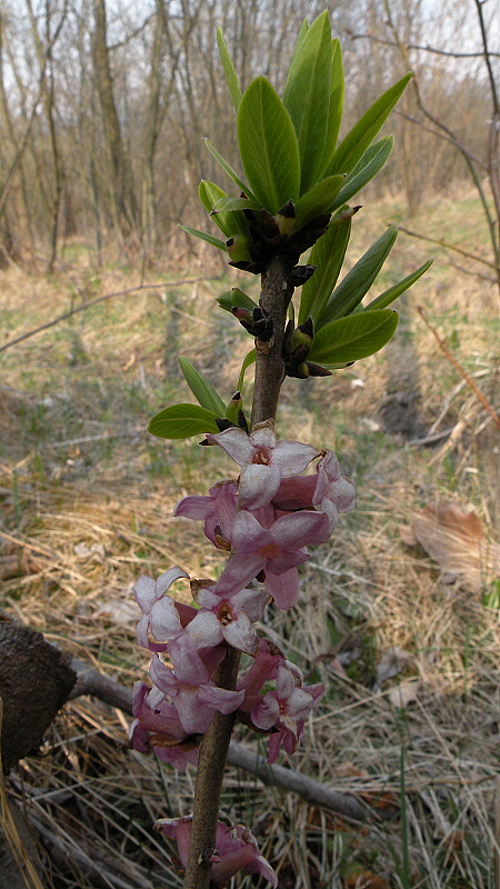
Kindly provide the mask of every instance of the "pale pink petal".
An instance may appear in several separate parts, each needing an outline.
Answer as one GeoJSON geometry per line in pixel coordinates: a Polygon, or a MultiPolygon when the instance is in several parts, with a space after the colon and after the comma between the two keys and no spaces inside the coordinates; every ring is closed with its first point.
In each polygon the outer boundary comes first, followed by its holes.
{"type": "Polygon", "coordinates": [[[269,465],[257,463],[252,463],[242,467],[240,478],[240,495],[242,508],[250,509],[257,509],[264,506],[270,502],[278,490],[281,478],[281,474],[278,467],[274,463],[269,465]]]}
{"type": "Polygon", "coordinates": [[[146,575],[141,575],[135,584],[133,589],[136,601],[143,612],[149,613],[150,610],[157,598],[156,583],[152,578],[146,575]]]}
{"type": "Polygon", "coordinates": [[[172,661],[174,676],[183,684],[198,686],[208,680],[208,672],[200,657],[197,652],[195,645],[193,641],[186,631],[183,634],[172,640],[169,646],[169,653],[172,661]]]}
{"type": "Polygon", "coordinates": [[[229,456],[240,466],[251,461],[253,452],[253,447],[249,437],[244,431],[236,427],[232,427],[218,434],[210,434],[206,436],[208,441],[217,444],[224,449],[229,456]]]}
{"type": "Polygon", "coordinates": [[[245,612],[249,619],[254,622],[261,618],[265,607],[269,599],[267,593],[263,590],[244,589],[230,598],[231,605],[238,614],[241,611],[245,612]]]}
{"type": "Polygon", "coordinates": [[[221,596],[228,596],[241,590],[258,575],[266,563],[266,559],[261,556],[258,552],[241,552],[234,555],[230,558],[217,583],[216,588],[217,593],[221,596]]]}
{"type": "Polygon", "coordinates": [[[277,466],[282,476],[291,475],[296,475],[304,471],[312,460],[319,455],[316,448],[310,445],[294,441],[279,441],[273,450],[272,455],[272,463],[277,466]]]}
{"type": "Polygon", "coordinates": [[[200,687],[199,692],[199,700],[225,715],[234,712],[240,705],[244,698],[244,691],[234,691],[225,689],[210,685],[205,685],[200,687]]]}
{"type": "MultiPolygon", "coordinates": [[[[221,642],[223,638],[222,629],[220,622],[214,612],[202,608],[193,620],[189,625],[187,631],[194,643],[197,649],[207,647],[215,646],[221,642]]],[[[219,597],[215,597],[220,601],[219,597]]]]}
{"type": "Polygon", "coordinates": [[[287,551],[298,549],[308,545],[324,542],[329,536],[329,519],[324,513],[306,510],[285,515],[278,518],[272,527],[271,532],[274,540],[279,547],[287,551]]]}
{"type": "Polygon", "coordinates": [[[253,625],[245,613],[243,611],[237,618],[225,626],[222,630],[223,636],[228,643],[239,650],[251,654],[255,652],[258,646],[259,638],[253,625]]]}
{"type": "Polygon", "coordinates": [[[203,706],[200,700],[201,689],[193,686],[182,686],[173,701],[175,707],[177,711],[182,727],[187,734],[204,734],[208,729],[214,717],[214,708],[206,704],[203,706]]]}
{"type": "Polygon", "coordinates": [[[274,449],[277,441],[277,437],[273,429],[268,425],[264,425],[251,433],[250,437],[254,445],[265,448],[274,449]]]}
{"type": "Polygon", "coordinates": [[[280,709],[278,701],[274,692],[270,692],[261,699],[256,708],[252,711],[251,716],[252,721],[256,727],[265,730],[269,730],[275,725],[280,713],[280,709]]]}
{"type": "Polygon", "coordinates": [[[178,611],[173,600],[168,597],[164,597],[155,603],[151,609],[150,622],[150,626],[153,637],[156,641],[161,642],[167,641],[174,638],[178,633],[182,632],[182,627],[178,611]]]}
{"type": "Polygon", "coordinates": [[[190,576],[184,571],[176,566],[175,566],[160,576],[156,582],[157,591],[159,595],[163,595],[175,581],[181,578],[187,578],[190,576]]]}
{"type": "Polygon", "coordinates": [[[232,541],[234,548],[238,551],[249,553],[259,549],[273,541],[269,530],[263,528],[254,516],[246,510],[241,510],[236,517],[233,527],[232,536],[232,541]]]}
{"type": "Polygon", "coordinates": [[[213,501],[211,497],[207,496],[192,495],[181,499],[174,510],[174,516],[179,517],[185,517],[194,520],[205,520],[208,514],[213,507],[213,501]]]}
{"type": "Polygon", "coordinates": [[[292,568],[291,570],[278,576],[270,572],[266,573],[265,585],[268,593],[272,596],[277,607],[285,611],[296,604],[298,600],[300,591],[298,573],[296,568],[292,568]]]}

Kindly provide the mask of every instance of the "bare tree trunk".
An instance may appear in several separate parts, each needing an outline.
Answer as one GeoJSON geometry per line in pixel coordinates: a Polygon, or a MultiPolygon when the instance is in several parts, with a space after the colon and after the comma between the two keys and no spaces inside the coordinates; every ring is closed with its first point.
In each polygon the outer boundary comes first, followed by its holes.
{"type": "Polygon", "coordinates": [[[67,13],[67,3],[64,4],[59,20],[53,35],[52,30],[52,15],[51,0],[45,0],[45,38],[42,40],[31,0],[26,1],[34,45],[40,71],[48,67],[48,77],[44,80],[45,86],[42,97],[48,132],[52,163],[52,186],[48,191],[47,197],[49,216],[50,253],[48,267],[52,272],[57,256],[57,248],[60,210],[63,185],[63,179],[61,155],[55,117],[55,89],[53,63],[53,51],[54,41],[61,32],[67,13]]]}
{"type": "Polygon", "coordinates": [[[105,0],[93,0],[94,22],[94,29],[92,37],[92,58],[100,104],[104,137],[111,167],[112,182],[113,214],[123,241],[129,239],[132,233],[137,233],[138,210],[135,195],[130,161],[125,148],[115,102],[107,39],[107,29],[105,0]]]}

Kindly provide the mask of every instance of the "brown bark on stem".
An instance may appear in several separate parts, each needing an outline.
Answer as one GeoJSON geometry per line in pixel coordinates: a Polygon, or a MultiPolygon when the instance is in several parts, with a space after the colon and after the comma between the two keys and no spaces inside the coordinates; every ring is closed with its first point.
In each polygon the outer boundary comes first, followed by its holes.
{"type": "MultiPolygon", "coordinates": [[[[200,745],[195,791],[193,822],[188,858],[183,885],[183,889],[209,889],[211,864],[210,859],[214,850],[223,774],[236,714],[223,715],[217,712],[200,745]]],[[[236,685],[240,655],[238,650],[228,647],[228,652],[215,677],[216,683],[219,687],[234,689],[236,685]]]]}
{"type": "Polygon", "coordinates": [[[251,421],[252,427],[269,419],[275,420],[280,390],[284,377],[282,353],[283,336],[287,310],[294,290],[287,280],[291,269],[289,261],[278,256],[270,264],[267,270],[262,276],[261,307],[269,316],[273,323],[273,337],[269,343],[256,340],[256,361],[254,394],[251,421]]]}
{"type": "MultiPolygon", "coordinates": [[[[223,774],[235,719],[234,713],[227,716],[217,713],[200,746],[196,781],[192,832],[183,889],[210,889],[210,859],[214,849],[223,774]]],[[[282,356],[282,345],[287,309],[293,293],[293,288],[288,281],[290,262],[281,257],[276,257],[262,276],[261,308],[267,312],[273,323],[273,335],[270,342],[255,341],[257,353],[254,394],[252,409],[252,426],[276,417],[279,394],[284,375],[282,356]]],[[[240,652],[228,647],[228,653],[215,678],[216,685],[229,689],[236,689],[240,652]]]]}

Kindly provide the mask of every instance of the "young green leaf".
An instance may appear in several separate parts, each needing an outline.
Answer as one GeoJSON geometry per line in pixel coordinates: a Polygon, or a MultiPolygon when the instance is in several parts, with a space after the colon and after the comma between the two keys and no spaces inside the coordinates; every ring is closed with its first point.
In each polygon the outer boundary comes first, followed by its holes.
{"type": "Polygon", "coordinates": [[[249,201],[226,194],[219,186],[207,180],[201,180],[198,191],[200,199],[207,212],[211,215],[218,226],[228,238],[238,233],[248,233],[245,216],[242,211],[248,205],[252,205],[249,201]]]}
{"type": "Polygon", "coordinates": [[[216,184],[208,180],[201,180],[198,189],[198,195],[206,211],[210,214],[214,205],[218,201],[222,198],[227,197],[227,194],[216,184]]]}
{"type": "Polygon", "coordinates": [[[370,312],[362,312],[330,322],[315,334],[312,347],[307,360],[329,367],[334,367],[364,358],[380,350],[392,337],[397,327],[398,321],[398,314],[391,310],[381,310],[370,312]]]}
{"type": "Polygon", "coordinates": [[[401,96],[413,74],[409,73],[396,83],[379,98],[361,118],[339,144],[332,158],[327,171],[328,175],[339,173],[348,173],[355,168],[362,156],[377,134],[401,96]]]}
{"type": "Polygon", "coordinates": [[[189,227],[190,226],[179,225],[178,227],[182,230],[200,239],[205,241],[211,245],[226,252],[227,250],[225,242],[209,234],[199,230],[189,227]]]}
{"type": "Polygon", "coordinates": [[[332,47],[329,12],[325,10],[315,20],[298,42],[290,67],[283,94],[283,104],[289,113],[296,131],[299,146],[301,173],[300,194],[306,193],[318,179],[322,169],[327,132],[330,107],[332,56],[332,47]]]}
{"type": "Polygon", "coordinates": [[[344,77],[342,59],[342,53],[339,40],[336,37],[332,42],[332,70],[331,81],[330,102],[327,133],[325,143],[325,148],[321,172],[321,176],[327,176],[336,147],[341,123],[344,97],[344,77]]]}
{"type": "Polygon", "coordinates": [[[344,259],[350,236],[351,226],[351,220],[350,216],[333,220],[325,234],[318,239],[312,250],[308,260],[309,264],[315,266],[315,271],[311,278],[302,286],[299,313],[298,323],[302,325],[310,315],[316,323],[336,284],[344,259]]]}
{"type": "Polygon", "coordinates": [[[148,431],[157,437],[169,439],[182,439],[211,432],[218,433],[219,429],[216,422],[217,414],[200,406],[188,403],[182,403],[169,406],[154,416],[149,423],[148,431]]]}
{"type": "Polygon", "coordinates": [[[241,99],[241,91],[238,78],[226,45],[222,30],[218,28],[217,33],[217,37],[219,52],[227,85],[228,86],[236,111],[238,109],[241,99]]]}
{"type": "Polygon", "coordinates": [[[296,218],[296,226],[298,230],[308,222],[318,216],[325,213],[331,212],[337,203],[336,199],[345,181],[345,177],[341,174],[336,176],[332,176],[315,183],[312,188],[300,197],[295,206],[296,218]]]}
{"type": "Polygon", "coordinates": [[[407,290],[429,269],[432,264],[433,260],[429,260],[416,270],[394,285],[379,295],[379,296],[366,306],[365,311],[377,309],[377,310],[384,309],[388,306],[407,290]]]}
{"type": "Polygon", "coordinates": [[[201,406],[207,410],[214,413],[219,417],[224,417],[226,408],[224,403],[210,383],[202,376],[186,358],[179,356],[178,360],[183,374],[189,387],[201,406]]]}
{"type": "Polygon", "coordinates": [[[256,202],[245,198],[228,195],[220,198],[213,206],[211,211],[211,215],[220,214],[224,212],[228,212],[242,211],[246,209],[259,210],[260,208],[256,202]]]}
{"type": "Polygon", "coordinates": [[[362,300],[374,281],[397,238],[398,232],[396,226],[390,226],[384,233],[363,255],[343,279],[339,285],[332,294],[327,304],[317,319],[317,329],[334,320],[350,314],[362,300]]]}
{"type": "Polygon", "coordinates": [[[232,167],[209,141],[205,138],[205,144],[210,153],[225,172],[247,197],[252,200],[257,202],[257,200],[250,188],[238,175],[232,167]]]}
{"type": "Polygon", "coordinates": [[[259,76],[250,83],[242,97],[238,113],[238,137],[240,153],[245,173],[251,188],[259,203],[272,214],[276,214],[281,207],[290,200],[296,202],[299,196],[300,180],[300,162],[297,138],[291,119],[277,92],[265,77],[259,76]]]}
{"type": "Polygon", "coordinates": [[[250,297],[238,288],[233,288],[229,291],[225,291],[216,301],[222,309],[231,313],[233,308],[243,308],[251,311],[258,306],[250,297]]]}
{"type": "Polygon", "coordinates": [[[248,367],[255,363],[256,359],[256,351],[257,350],[253,349],[248,352],[243,361],[242,366],[240,372],[238,383],[238,391],[243,392],[245,374],[248,367]]]}
{"type": "Polygon", "coordinates": [[[394,141],[393,136],[386,136],[379,140],[368,148],[354,170],[348,176],[333,205],[334,210],[346,203],[356,194],[377,174],[387,161],[393,149],[394,141]]]}

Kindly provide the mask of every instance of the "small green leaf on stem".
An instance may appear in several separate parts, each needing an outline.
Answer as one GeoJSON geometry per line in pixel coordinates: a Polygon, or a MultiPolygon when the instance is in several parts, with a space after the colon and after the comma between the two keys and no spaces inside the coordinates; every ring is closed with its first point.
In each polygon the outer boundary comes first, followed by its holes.
{"type": "Polygon", "coordinates": [[[297,201],[300,187],[300,161],[297,137],[289,114],[285,108],[277,92],[265,77],[259,76],[250,83],[242,97],[238,114],[238,137],[240,153],[244,169],[252,190],[261,206],[274,215],[285,204],[290,200],[297,201]]]}
{"type": "Polygon", "coordinates": [[[157,437],[169,439],[183,439],[207,433],[219,433],[219,428],[216,422],[218,414],[200,406],[188,403],[180,403],[168,407],[161,411],[152,418],[148,427],[148,431],[157,437]]]}
{"type": "Polygon", "coordinates": [[[380,350],[392,337],[397,327],[398,321],[398,316],[396,312],[389,310],[357,313],[353,315],[333,321],[326,325],[315,335],[312,347],[308,356],[311,361],[330,367],[340,366],[366,357],[380,350]]]}
{"type": "Polygon", "coordinates": [[[236,110],[238,109],[241,99],[241,91],[237,75],[231,58],[226,45],[222,30],[219,28],[217,32],[217,37],[219,52],[223,68],[226,81],[228,87],[236,110]]]}
{"type": "Polygon", "coordinates": [[[194,367],[185,357],[179,356],[178,360],[183,374],[189,387],[201,406],[207,410],[214,413],[218,416],[224,416],[226,408],[224,403],[216,391],[211,385],[194,367]]]}
{"type": "Polygon", "coordinates": [[[361,301],[371,286],[390,252],[398,234],[397,228],[390,225],[384,233],[363,255],[344,278],[332,294],[327,304],[321,314],[316,320],[317,328],[321,328],[330,321],[349,315],[361,301]]]}

